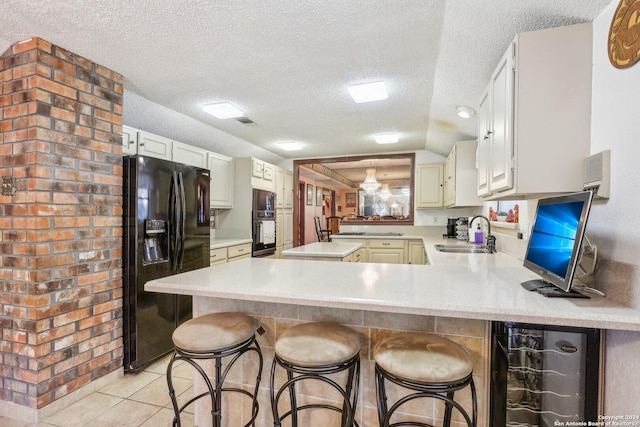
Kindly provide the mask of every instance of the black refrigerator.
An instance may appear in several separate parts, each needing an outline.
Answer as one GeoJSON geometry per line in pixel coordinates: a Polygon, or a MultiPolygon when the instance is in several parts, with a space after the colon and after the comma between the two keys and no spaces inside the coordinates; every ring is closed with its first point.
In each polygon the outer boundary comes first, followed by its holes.
{"type": "Polygon", "coordinates": [[[150,280],[209,266],[210,230],[209,200],[210,174],[208,170],[165,160],[136,155],[124,157],[123,208],[123,315],[124,367],[126,372],[136,372],[155,360],[170,352],[173,347],[171,336],[175,328],[192,316],[191,296],[156,293],[143,291],[145,283],[150,280]]]}

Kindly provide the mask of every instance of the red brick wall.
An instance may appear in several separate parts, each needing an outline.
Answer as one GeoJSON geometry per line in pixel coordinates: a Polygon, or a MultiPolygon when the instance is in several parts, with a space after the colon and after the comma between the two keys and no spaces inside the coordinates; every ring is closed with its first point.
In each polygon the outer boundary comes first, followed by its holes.
{"type": "Polygon", "coordinates": [[[122,168],[121,149],[123,76],[41,39],[35,38],[13,46],[0,57],[0,176],[15,177],[17,190],[14,195],[0,195],[0,329],[0,399],[32,408],[39,408],[122,366],[122,272],[121,268],[122,226],[122,168]]]}

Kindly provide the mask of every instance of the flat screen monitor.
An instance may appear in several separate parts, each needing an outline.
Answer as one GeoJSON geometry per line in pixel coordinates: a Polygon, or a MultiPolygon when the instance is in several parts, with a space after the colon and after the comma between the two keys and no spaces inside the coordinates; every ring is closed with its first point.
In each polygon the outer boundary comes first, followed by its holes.
{"type": "Polygon", "coordinates": [[[542,281],[532,281],[527,288],[526,282],[522,285],[528,289],[535,287],[554,285],[566,292],[570,292],[580,255],[587,220],[593,196],[591,190],[559,196],[546,198],[539,200],[524,262],[524,266],[534,272],[541,277],[542,281]]]}

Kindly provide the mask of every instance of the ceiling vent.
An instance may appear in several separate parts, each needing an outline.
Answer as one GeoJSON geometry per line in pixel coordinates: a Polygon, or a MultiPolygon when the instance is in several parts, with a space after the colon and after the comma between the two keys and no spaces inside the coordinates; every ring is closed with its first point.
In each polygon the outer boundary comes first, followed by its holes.
{"type": "Polygon", "coordinates": [[[249,125],[255,124],[255,122],[250,119],[246,117],[239,117],[235,119],[244,124],[249,125]]]}

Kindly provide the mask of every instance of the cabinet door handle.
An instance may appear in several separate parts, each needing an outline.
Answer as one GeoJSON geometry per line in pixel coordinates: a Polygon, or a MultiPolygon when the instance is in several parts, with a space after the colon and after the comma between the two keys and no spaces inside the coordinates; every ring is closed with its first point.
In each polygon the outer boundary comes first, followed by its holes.
{"type": "Polygon", "coordinates": [[[383,242],[382,245],[384,246],[388,246],[391,244],[387,242],[383,242]]]}
{"type": "Polygon", "coordinates": [[[217,255],[211,255],[211,258],[213,258],[217,257],[217,255]]]}
{"type": "Polygon", "coordinates": [[[238,249],[238,252],[242,252],[245,250],[243,249],[238,249]]]}

